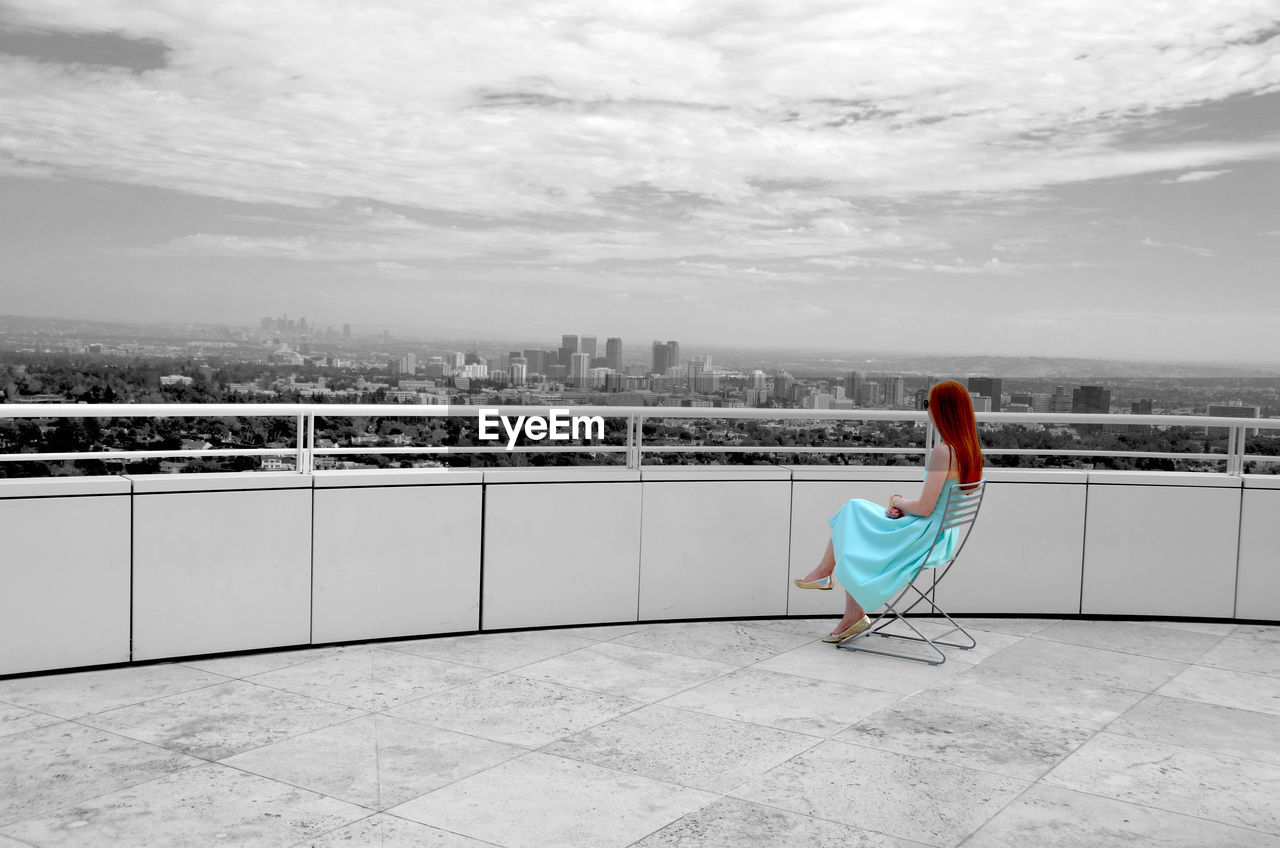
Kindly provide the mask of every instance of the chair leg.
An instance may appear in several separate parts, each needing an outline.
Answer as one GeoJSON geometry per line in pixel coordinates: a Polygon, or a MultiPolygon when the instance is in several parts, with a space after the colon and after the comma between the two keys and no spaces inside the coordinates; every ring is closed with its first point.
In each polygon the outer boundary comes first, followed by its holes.
{"type": "Polygon", "coordinates": [[[968,650],[976,647],[976,639],[938,606],[932,597],[932,587],[927,594],[911,584],[891,603],[886,603],[886,611],[876,616],[868,628],[856,636],[837,644],[838,648],[853,651],[862,651],[938,665],[946,661],[946,656],[938,646],[942,645],[968,650]],[[906,614],[923,600],[928,602],[935,612],[941,613],[953,628],[933,639],[928,637],[912,624],[906,614]],[[938,659],[866,647],[863,643],[874,634],[884,638],[893,638],[925,643],[937,655],[938,659]],[[917,636],[901,634],[880,632],[895,620],[904,622],[917,636]],[[912,588],[921,596],[900,613],[895,606],[912,588]],[[968,645],[942,640],[958,630],[970,641],[968,645]]]}

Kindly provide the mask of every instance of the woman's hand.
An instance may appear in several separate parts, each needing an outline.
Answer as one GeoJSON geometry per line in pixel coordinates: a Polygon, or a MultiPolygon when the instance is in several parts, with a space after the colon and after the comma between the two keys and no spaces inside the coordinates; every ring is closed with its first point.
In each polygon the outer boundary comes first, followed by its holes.
{"type": "Polygon", "coordinates": [[[890,507],[886,509],[886,516],[891,519],[897,519],[902,518],[905,514],[902,510],[896,507],[890,507]]]}

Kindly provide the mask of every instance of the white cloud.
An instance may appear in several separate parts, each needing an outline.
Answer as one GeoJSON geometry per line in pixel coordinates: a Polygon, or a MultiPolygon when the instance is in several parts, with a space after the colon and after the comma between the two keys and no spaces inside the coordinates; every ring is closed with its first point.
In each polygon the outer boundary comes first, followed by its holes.
{"type": "Polygon", "coordinates": [[[1180,175],[1175,178],[1160,181],[1165,184],[1172,184],[1205,181],[1230,172],[1229,168],[1222,170],[1210,170],[1190,171],[1180,175]]]}
{"type": "Polygon", "coordinates": [[[1171,248],[1192,253],[1203,258],[1213,258],[1217,254],[1210,249],[1195,246],[1173,243],[1169,243],[1156,240],[1149,237],[1144,237],[1140,242],[1141,246],[1167,248],[1171,248]]]}
{"type": "Polygon", "coordinates": [[[1128,132],[1157,126],[1180,108],[1280,88],[1274,44],[1250,39],[1274,17],[1269,0],[1231,0],[1178,6],[1086,0],[1018,6],[895,0],[851,4],[822,0],[744,5],[726,0],[537,4],[508,0],[433,5],[400,0],[239,4],[114,0],[6,0],[5,9],[21,24],[70,31],[111,31],[168,45],[169,66],[141,74],[0,57],[0,173],[88,176],[245,201],[283,203],[331,212],[336,220],[295,238],[196,233],[155,248],[166,255],[269,257],[310,261],[498,260],[569,266],[690,258],[733,277],[775,273],[768,260],[828,259],[826,265],[956,274],[1013,274],[1033,263],[938,261],[948,247],[947,226],[901,219],[882,209],[943,196],[997,197],[1090,180],[1183,170],[1172,182],[1196,182],[1224,174],[1229,163],[1280,158],[1280,139],[1135,143],[1128,132]],[[431,224],[387,207],[425,212],[431,224]]]}

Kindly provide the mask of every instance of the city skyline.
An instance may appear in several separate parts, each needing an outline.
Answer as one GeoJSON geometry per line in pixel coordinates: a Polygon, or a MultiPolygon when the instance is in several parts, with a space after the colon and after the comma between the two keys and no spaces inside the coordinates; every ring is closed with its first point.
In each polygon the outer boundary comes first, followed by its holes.
{"type": "Polygon", "coordinates": [[[0,239],[6,312],[88,319],[247,322],[260,314],[303,313],[322,324],[395,325],[435,335],[539,338],[573,327],[608,327],[615,336],[897,353],[1062,357],[1220,363],[1277,361],[1271,325],[1280,308],[1273,270],[1280,259],[1280,43],[1273,9],[1259,1],[1171,11],[1158,5],[998,9],[916,3],[840,7],[816,1],[776,9],[684,4],[638,9],[561,6],[537,11],[498,1],[481,9],[419,9],[372,2],[340,10],[308,1],[284,7],[180,7],[175,4],[9,0],[0,7],[0,239]]]}

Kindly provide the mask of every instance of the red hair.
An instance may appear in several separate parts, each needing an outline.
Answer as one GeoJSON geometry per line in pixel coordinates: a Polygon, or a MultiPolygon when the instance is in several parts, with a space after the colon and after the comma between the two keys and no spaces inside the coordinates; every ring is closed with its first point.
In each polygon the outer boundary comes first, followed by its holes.
{"type": "Polygon", "coordinates": [[[928,404],[935,425],[944,441],[953,448],[959,464],[959,483],[976,482],[982,478],[983,456],[979,445],[971,396],[962,385],[954,381],[946,381],[934,385],[930,390],[928,404]]]}

